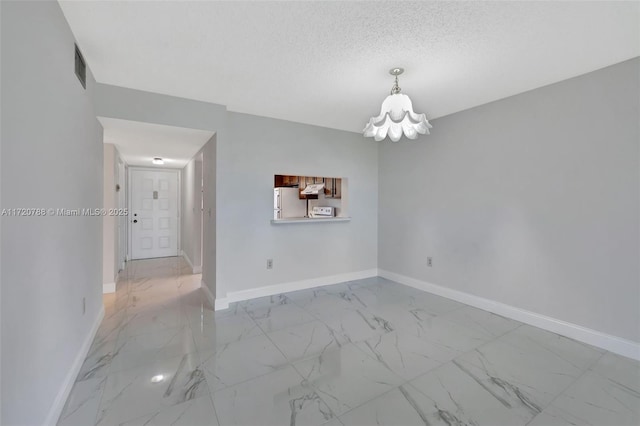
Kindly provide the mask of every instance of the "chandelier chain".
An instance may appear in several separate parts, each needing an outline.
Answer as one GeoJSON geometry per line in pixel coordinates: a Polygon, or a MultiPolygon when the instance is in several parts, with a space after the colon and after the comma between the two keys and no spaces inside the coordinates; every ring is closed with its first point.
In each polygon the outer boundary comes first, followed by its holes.
{"type": "Polygon", "coordinates": [[[401,89],[398,84],[398,75],[395,75],[395,82],[391,90],[391,94],[397,94],[401,92],[401,89]]]}

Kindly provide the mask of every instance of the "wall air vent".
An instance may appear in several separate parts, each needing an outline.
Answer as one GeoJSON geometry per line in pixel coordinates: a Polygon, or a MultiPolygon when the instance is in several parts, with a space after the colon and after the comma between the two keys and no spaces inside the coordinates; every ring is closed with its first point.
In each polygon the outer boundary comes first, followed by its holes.
{"type": "Polygon", "coordinates": [[[75,73],[84,88],[86,89],[86,65],[83,57],[77,45],[73,45],[75,46],[75,73]]]}

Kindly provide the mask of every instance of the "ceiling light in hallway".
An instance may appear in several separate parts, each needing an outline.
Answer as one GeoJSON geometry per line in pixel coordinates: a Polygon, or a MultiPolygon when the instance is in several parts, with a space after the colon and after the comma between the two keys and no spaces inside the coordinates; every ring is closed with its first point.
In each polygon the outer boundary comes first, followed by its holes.
{"type": "Polygon", "coordinates": [[[419,134],[429,133],[429,129],[433,127],[428,121],[424,113],[418,114],[413,111],[412,103],[410,99],[407,95],[400,93],[401,89],[398,84],[398,76],[404,72],[404,68],[397,68],[390,69],[389,73],[395,76],[395,82],[390,94],[382,104],[380,115],[371,118],[363,131],[364,137],[374,137],[375,141],[380,141],[384,139],[388,136],[393,142],[397,142],[401,137],[403,133],[408,139],[416,139],[419,134]]]}
{"type": "Polygon", "coordinates": [[[155,376],[154,375],[151,379],[151,382],[154,383],[158,383],[163,381],[164,379],[164,375],[160,374],[155,376]]]}
{"type": "Polygon", "coordinates": [[[154,157],[152,161],[153,164],[156,165],[162,165],[164,164],[164,160],[162,158],[158,157],[154,157]]]}

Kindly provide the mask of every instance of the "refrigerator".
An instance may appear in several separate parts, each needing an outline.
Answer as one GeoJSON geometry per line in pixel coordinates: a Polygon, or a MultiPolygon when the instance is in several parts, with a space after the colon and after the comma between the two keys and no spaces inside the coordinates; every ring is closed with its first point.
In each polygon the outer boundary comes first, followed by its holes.
{"type": "Polygon", "coordinates": [[[298,188],[274,188],[274,219],[297,218],[303,218],[306,214],[306,200],[299,198],[299,192],[298,188]]]}

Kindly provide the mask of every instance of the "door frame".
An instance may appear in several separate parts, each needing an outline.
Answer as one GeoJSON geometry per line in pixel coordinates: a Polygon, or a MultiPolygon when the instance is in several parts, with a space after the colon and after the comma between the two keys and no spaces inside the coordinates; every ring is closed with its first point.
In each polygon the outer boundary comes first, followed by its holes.
{"type": "Polygon", "coordinates": [[[197,215],[193,217],[194,223],[193,225],[197,226],[198,232],[194,232],[193,235],[196,240],[193,245],[194,253],[192,261],[195,262],[193,270],[194,273],[202,273],[204,258],[204,156],[203,152],[199,152],[194,158],[194,181],[190,184],[194,193],[193,202],[197,215]],[[198,256],[195,255],[197,251],[198,256]]]}
{"type": "Polygon", "coordinates": [[[127,200],[128,198],[127,225],[128,230],[127,237],[127,253],[128,251],[127,259],[132,261],[132,244],[133,238],[132,234],[133,230],[132,221],[132,207],[133,203],[132,196],[132,182],[131,173],[134,171],[151,171],[155,172],[168,171],[174,171],[177,175],[177,198],[176,202],[177,208],[177,222],[176,226],[177,234],[177,250],[176,257],[181,256],[181,217],[182,213],[181,208],[182,199],[181,186],[181,169],[177,168],[159,167],[129,166],[127,173],[127,200]]]}
{"type": "MultiPolygon", "coordinates": [[[[118,245],[118,270],[124,270],[128,255],[128,214],[125,216],[118,216],[117,219],[118,245]]],[[[127,165],[119,156],[116,164],[117,180],[116,184],[119,186],[117,197],[117,209],[124,209],[128,208],[127,204],[128,198],[127,175],[127,165]]]]}
{"type": "Polygon", "coordinates": [[[204,261],[204,246],[205,236],[204,232],[205,222],[205,204],[204,200],[205,196],[205,184],[204,186],[205,178],[205,169],[204,154],[200,152],[200,160],[201,164],[200,168],[199,191],[199,197],[198,204],[200,212],[199,218],[200,220],[200,271],[201,274],[202,272],[204,261]]]}

